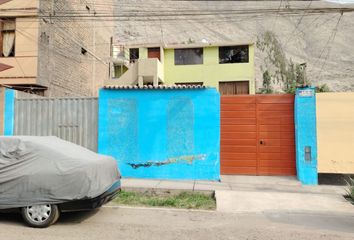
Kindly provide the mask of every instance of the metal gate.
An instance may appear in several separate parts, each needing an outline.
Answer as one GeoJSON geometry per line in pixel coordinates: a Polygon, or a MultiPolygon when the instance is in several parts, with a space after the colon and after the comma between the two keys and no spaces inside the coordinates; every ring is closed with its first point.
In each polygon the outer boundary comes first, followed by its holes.
{"type": "Polygon", "coordinates": [[[14,135],[50,136],[56,136],[68,141],[75,143],[94,151],[97,151],[98,119],[98,103],[97,98],[25,98],[15,99],[15,118],[14,135]]]}
{"type": "Polygon", "coordinates": [[[242,95],[238,96],[221,96],[221,174],[267,175],[296,175],[295,144],[294,117],[294,95],[242,95]]]}

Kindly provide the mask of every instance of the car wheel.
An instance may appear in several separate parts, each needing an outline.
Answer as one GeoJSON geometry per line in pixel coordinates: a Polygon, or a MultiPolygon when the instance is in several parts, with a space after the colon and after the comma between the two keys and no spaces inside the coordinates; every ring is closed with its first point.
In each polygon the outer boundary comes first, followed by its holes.
{"type": "Polygon", "coordinates": [[[52,221],[51,224],[51,225],[56,223],[58,220],[60,216],[60,211],[58,207],[58,211],[57,209],[55,216],[52,221]]]}
{"type": "Polygon", "coordinates": [[[27,225],[31,227],[40,228],[44,228],[49,226],[52,224],[54,224],[59,217],[59,210],[57,206],[55,205],[46,204],[44,205],[37,205],[25,207],[22,208],[21,211],[22,216],[27,225]]]}

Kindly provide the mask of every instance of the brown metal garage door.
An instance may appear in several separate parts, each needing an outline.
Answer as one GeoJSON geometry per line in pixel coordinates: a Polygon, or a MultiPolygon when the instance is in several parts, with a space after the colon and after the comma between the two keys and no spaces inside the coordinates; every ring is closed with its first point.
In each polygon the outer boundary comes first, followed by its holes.
{"type": "Polygon", "coordinates": [[[221,174],[267,175],[295,175],[296,171],[294,133],[294,95],[244,95],[240,96],[221,96],[221,174]]]}

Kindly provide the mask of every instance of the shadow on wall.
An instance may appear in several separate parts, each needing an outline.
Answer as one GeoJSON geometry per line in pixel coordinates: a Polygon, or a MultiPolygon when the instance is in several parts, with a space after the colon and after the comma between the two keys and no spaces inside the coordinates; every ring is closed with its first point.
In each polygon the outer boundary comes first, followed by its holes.
{"type": "Polygon", "coordinates": [[[99,153],[114,156],[117,160],[123,177],[172,179],[220,180],[220,162],[219,158],[220,138],[220,97],[216,89],[153,90],[112,90],[104,89],[100,91],[99,104],[99,153]]]}

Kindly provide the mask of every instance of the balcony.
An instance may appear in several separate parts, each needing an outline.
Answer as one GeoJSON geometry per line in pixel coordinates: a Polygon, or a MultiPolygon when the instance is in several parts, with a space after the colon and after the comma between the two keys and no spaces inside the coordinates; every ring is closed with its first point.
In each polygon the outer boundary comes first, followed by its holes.
{"type": "Polygon", "coordinates": [[[118,85],[122,86],[131,85],[137,85],[141,86],[145,84],[152,84],[156,86],[160,83],[164,83],[164,72],[162,63],[156,58],[149,58],[147,59],[139,59],[135,62],[130,64],[127,71],[122,75],[118,78],[113,78],[105,82],[105,85],[118,85]]]}

